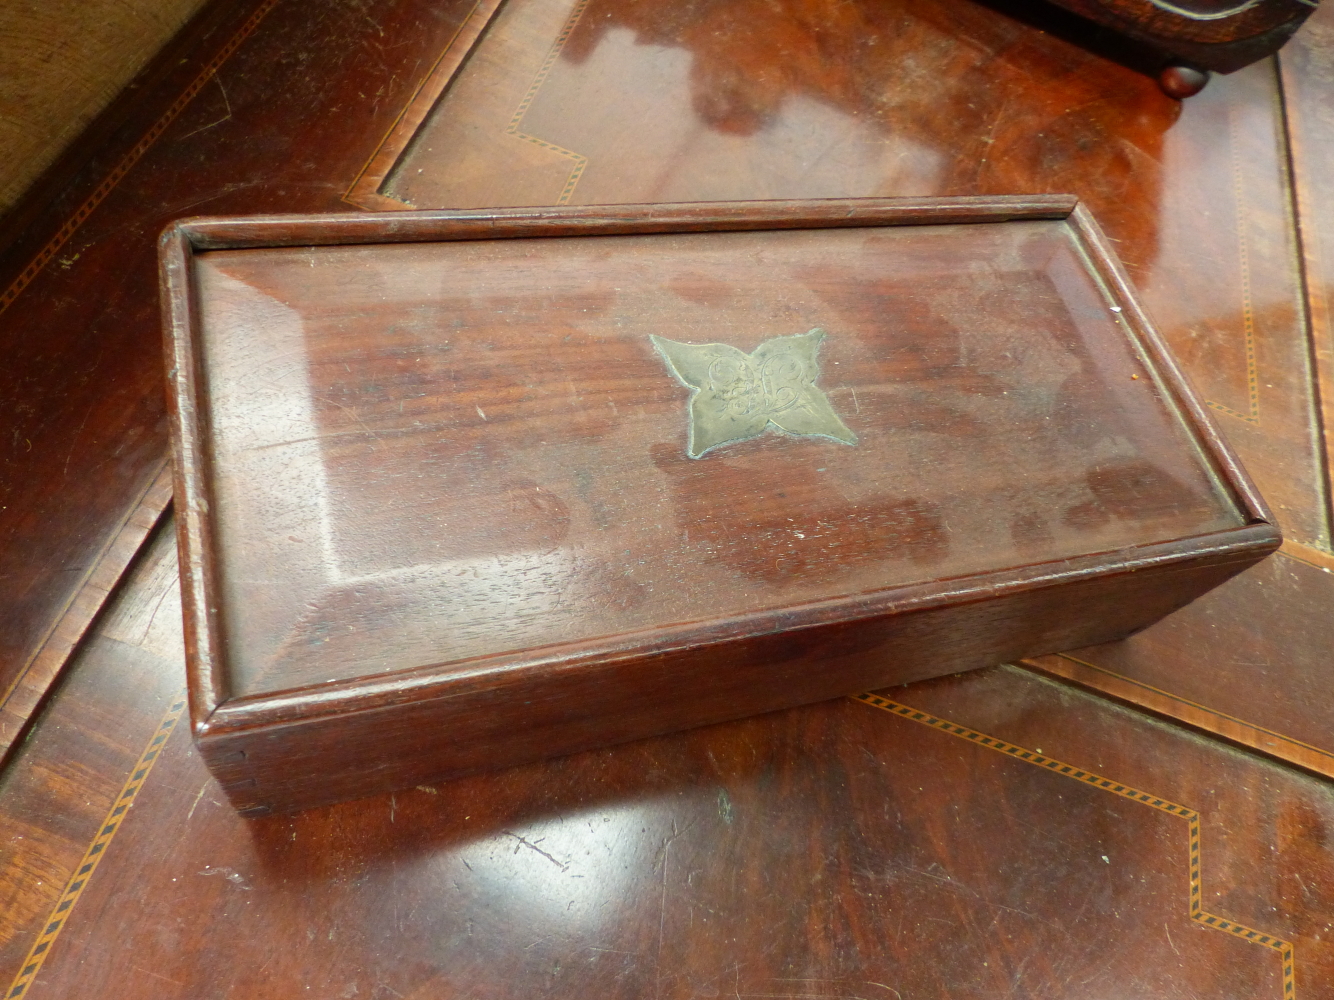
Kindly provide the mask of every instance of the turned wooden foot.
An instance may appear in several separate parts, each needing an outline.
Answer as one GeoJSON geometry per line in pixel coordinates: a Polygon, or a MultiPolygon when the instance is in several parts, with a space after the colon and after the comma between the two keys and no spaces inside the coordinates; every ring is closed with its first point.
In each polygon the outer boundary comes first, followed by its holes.
{"type": "Polygon", "coordinates": [[[1203,89],[1210,79],[1210,74],[1206,71],[1183,65],[1169,65],[1160,71],[1158,81],[1163,92],[1169,96],[1179,100],[1195,95],[1203,89]]]}

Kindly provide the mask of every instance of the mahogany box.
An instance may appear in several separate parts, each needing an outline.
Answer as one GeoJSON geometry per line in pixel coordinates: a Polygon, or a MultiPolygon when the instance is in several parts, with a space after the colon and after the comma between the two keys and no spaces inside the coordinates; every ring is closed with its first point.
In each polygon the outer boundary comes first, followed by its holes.
{"type": "Polygon", "coordinates": [[[1258,561],[1281,542],[1271,517],[1164,349],[1097,228],[1072,197],[800,202],[187,220],[164,234],[162,256],[192,727],[203,758],[237,808],[253,815],[345,799],[1127,636],[1258,561]]]}

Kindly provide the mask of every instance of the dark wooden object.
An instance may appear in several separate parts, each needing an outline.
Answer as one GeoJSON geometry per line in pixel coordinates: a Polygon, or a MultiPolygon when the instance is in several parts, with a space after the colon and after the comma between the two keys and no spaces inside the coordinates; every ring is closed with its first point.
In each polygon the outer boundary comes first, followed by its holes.
{"type": "MultiPolygon", "coordinates": [[[[1319,668],[1334,642],[1334,593],[1320,407],[1334,392],[1316,392],[1307,361],[1328,365],[1327,271],[1316,267],[1326,222],[1320,132],[1328,107],[1326,46],[1307,33],[1330,13],[1323,6],[1280,57],[1286,79],[1281,95],[1271,63],[1219,78],[1184,105],[1164,98],[1150,79],[966,0],[880,0],[701,5],[590,3],[547,75],[537,77],[572,8],[508,1],[456,80],[502,101],[441,102],[442,119],[464,137],[420,135],[403,171],[432,180],[411,199],[420,207],[552,204],[568,185],[571,150],[589,161],[571,201],[606,204],[660,200],[1073,191],[1091,208],[1112,239],[1150,313],[1283,523],[1284,552],[1134,639],[1061,663],[1080,681],[1325,773],[1334,773],[1334,717],[1319,668]],[[1290,202],[1286,124],[1292,124],[1301,219],[1290,202]],[[530,87],[536,96],[516,136],[505,131],[530,87]],[[1303,230],[1309,283],[1298,266],[1296,224],[1303,230]],[[902,72],[910,58],[924,73],[911,87],[902,72]],[[1305,328],[1304,293],[1309,291],[1313,326],[1305,328]]],[[[60,195],[28,219],[2,258],[0,404],[5,407],[0,493],[0,694],[10,691],[1,745],[14,737],[98,605],[108,553],[122,551],[123,524],[142,532],[140,512],[166,456],[154,240],[164,224],[181,214],[345,211],[352,181],[431,75],[473,6],[426,0],[278,6],[225,2],[218,29],[141,92],[124,124],[60,195]]]]}
{"type": "Polygon", "coordinates": [[[1189,66],[1169,65],[1161,71],[1158,78],[1161,86],[1167,95],[1179,99],[1183,99],[1199,93],[1207,84],[1209,78],[1207,72],[1189,66]]]}
{"type": "MultiPolygon", "coordinates": [[[[1161,51],[1169,59],[1197,68],[1229,73],[1272,54],[1285,44],[1316,7],[1316,0],[1177,0],[1171,4],[1160,0],[1049,0],[1056,5],[1161,51]]],[[[1164,89],[1179,81],[1164,79],[1164,89]]],[[[1197,88],[1174,96],[1186,96],[1198,92],[1197,88]]]]}
{"type": "MultiPolygon", "coordinates": [[[[948,731],[851,703],[815,706],[260,822],[237,818],[182,731],[173,733],[144,784],[131,782],[185,676],[179,633],[162,638],[178,609],[170,544],[147,581],[136,578],[94,629],[0,783],[0,990],[42,959],[23,1000],[340,997],[419,1000],[777,994],[1036,997],[1072,994],[1284,998],[1279,954],[1191,917],[1187,823],[948,731]],[[91,882],[77,874],[100,846],[91,882]]],[[[819,162],[840,172],[804,173],[800,153],[701,122],[692,140],[723,139],[754,158],[653,160],[645,143],[621,142],[608,117],[644,95],[633,77],[524,130],[626,169],[618,181],[574,192],[602,203],[711,194],[700,186],[628,187],[668,168],[784,196],[1075,190],[1107,229],[1148,309],[1219,421],[1285,526],[1284,550],[1138,636],[1091,652],[1109,672],[1055,656],[1086,684],[1331,775],[1334,720],[1324,674],[1334,639],[1334,587],[1324,503],[1305,464],[1326,439],[1305,424],[1334,393],[1308,394],[1301,358],[1330,363],[1330,60],[1334,7],[1323,6],[1281,55],[1282,101],[1266,63],[1215,79],[1197,99],[1172,103],[1149,80],[968,2],[827,3],[829,14],[882,17],[873,54],[848,73],[865,21],[810,16],[812,5],[723,4],[737,32],[710,22],[681,39],[612,29],[644,4],[589,5],[588,27],[613,23],[597,60],[556,63],[542,101],[575,69],[606,68],[609,49],[736,71],[695,80],[704,107],[737,78],[789,86],[792,106],[845,109],[878,137],[908,134],[944,171],[915,185],[899,171],[866,176],[837,144],[819,162]],[[1254,296],[1256,408],[1248,408],[1244,291],[1254,296]],[[894,90],[897,29],[928,71],[894,90]],[[1309,342],[1291,245],[1300,226],[1313,328],[1309,342]],[[756,33],[838,54],[824,60],[753,45],[756,33]],[[1285,127],[1293,137],[1299,213],[1287,214],[1285,127]],[[571,142],[560,122],[595,124],[596,148],[571,142]],[[875,101],[890,93],[903,103],[876,119],[875,101]]],[[[138,118],[2,266],[13,278],[105,179],[112,191],[0,320],[6,417],[22,434],[6,458],[1,506],[4,665],[45,617],[102,532],[123,521],[164,456],[153,239],[180,213],[338,210],[339,198],[448,43],[459,9],[435,0],[279,5],[225,66],[206,87],[127,175],[107,173],[199,72],[195,62],[145,98],[138,118]],[[86,409],[100,396],[148,401],[94,434],[86,409]],[[146,434],[152,450],[116,449],[146,434]]],[[[1334,863],[1328,783],[1014,669],[987,670],[918,684],[892,694],[927,717],[970,727],[1198,810],[1207,911],[1293,942],[1296,997],[1334,996],[1334,863]]],[[[430,207],[550,201],[498,156],[430,207]]],[[[502,132],[560,25],[533,33],[534,61],[509,65],[521,86],[496,125],[472,108],[477,137],[502,132]]],[[[781,135],[816,140],[815,125],[790,116],[781,135]]],[[[483,45],[467,63],[479,71],[495,53],[483,45]]]]}
{"type": "Polygon", "coordinates": [[[240,809],[258,813],[317,804],[1115,638],[1148,625],[1277,548],[1279,531],[1163,349],[1091,219],[1067,197],[621,208],[182,222],[164,238],[164,283],[174,404],[193,725],[204,756],[240,809]],[[687,393],[654,352],[649,335],[740,347],[824,327],[819,385],[860,441],[766,434],[691,460],[685,453],[687,393]]]}

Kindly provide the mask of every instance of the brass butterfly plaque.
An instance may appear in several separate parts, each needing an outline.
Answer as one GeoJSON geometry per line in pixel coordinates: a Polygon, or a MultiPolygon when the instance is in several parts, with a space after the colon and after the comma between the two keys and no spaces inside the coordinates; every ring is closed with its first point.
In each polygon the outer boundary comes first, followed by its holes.
{"type": "Polygon", "coordinates": [[[776,337],[762,343],[750,355],[723,343],[686,344],[651,335],[651,341],[680,382],[690,388],[688,456],[696,459],[715,447],[756,437],[771,426],[781,433],[808,436],[821,436],[853,446],[858,442],[855,434],[843,423],[815,382],[820,374],[816,356],[825,332],[817,327],[804,334],[776,337]]]}

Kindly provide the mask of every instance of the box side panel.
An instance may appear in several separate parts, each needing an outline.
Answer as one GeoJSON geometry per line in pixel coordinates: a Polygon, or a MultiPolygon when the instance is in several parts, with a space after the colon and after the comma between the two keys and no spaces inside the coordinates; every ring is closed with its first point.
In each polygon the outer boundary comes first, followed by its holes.
{"type": "Polygon", "coordinates": [[[462,697],[437,699],[250,732],[207,735],[200,740],[202,756],[236,807],[250,816],[294,810],[513,765],[1003,662],[1121,638],[1154,622],[1257,561],[1254,556],[1224,563],[1206,561],[1107,577],[861,622],[762,635],[726,644],[535,674],[462,697]]]}

